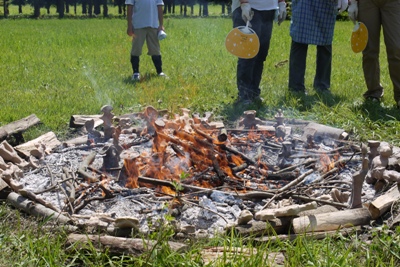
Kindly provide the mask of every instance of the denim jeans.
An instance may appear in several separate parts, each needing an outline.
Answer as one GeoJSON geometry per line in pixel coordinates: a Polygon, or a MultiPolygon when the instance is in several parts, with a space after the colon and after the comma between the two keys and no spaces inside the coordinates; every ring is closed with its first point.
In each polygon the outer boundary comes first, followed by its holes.
{"type": "MultiPolygon", "coordinates": [[[[275,12],[275,10],[261,11],[251,9],[254,11],[254,15],[251,21],[252,28],[258,36],[260,44],[260,48],[258,53],[254,58],[246,59],[239,58],[237,64],[237,79],[238,97],[242,100],[251,100],[259,97],[261,92],[259,87],[261,80],[264,64],[269,50],[275,12]]],[[[241,7],[235,9],[233,13],[233,27],[244,26],[246,25],[241,16],[241,7]]]]}
{"type": "MultiPolygon", "coordinates": [[[[289,62],[289,89],[292,91],[305,91],[305,86],[304,82],[305,78],[306,62],[307,56],[308,44],[299,43],[292,41],[291,46],[289,62]]],[[[317,46],[316,67],[316,71],[313,84],[314,89],[319,90],[326,90],[330,88],[331,73],[332,57],[332,45],[328,45],[324,46],[317,46]]]]}

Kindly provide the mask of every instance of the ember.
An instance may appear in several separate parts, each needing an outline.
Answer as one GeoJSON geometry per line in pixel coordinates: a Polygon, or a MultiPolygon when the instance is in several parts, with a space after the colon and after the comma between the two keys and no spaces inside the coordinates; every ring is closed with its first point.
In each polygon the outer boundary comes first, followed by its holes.
{"type": "MultiPolygon", "coordinates": [[[[349,208],[364,209],[363,204],[374,200],[376,191],[384,192],[393,183],[400,183],[400,168],[396,164],[400,149],[391,147],[383,142],[370,141],[368,146],[349,141],[349,135],[343,130],[311,122],[291,120],[286,121],[280,109],[273,120],[263,120],[256,117],[256,111],[250,110],[246,111],[233,129],[227,129],[222,122],[214,121],[211,113],[191,115],[189,109],[182,109],[182,115],[176,114],[171,118],[165,110],[160,111],[150,106],[140,113],[115,116],[110,105],[101,108],[103,115],[76,117],[71,118],[71,126],[83,127],[86,136],[60,143],[53,135],[50,141],[44,137],[12,148],[5,140],[0,147],[2,177],[6,184],[0,187],[2,191],[7,188],[64,216],[64,221],[78,225],[84,225],[97,220],[94,226],[119,228],[112,223],[117,219],[128,217],[137,222],[137,228],[144,233],[164,220],[167,213],[176,219],[177,232],[188,234],[188,226],[194,226],[197,235],[206,230],[208,235],[223,231],[228,226],[240,222],[235,230],[243,232],[239,225],[250,225],[258,221],[272,221],[286,217],[288,222],[279,221],[281,228],[275,227],[276,233],[288,233],[291,226],[297,231],[305,231],[308,225],[294,220],[303,212],[329,205],[337,211],[349,208]]],[[[389,199],[371,205],[377,210],[371,216],[362,211],[358,213],[361,218],[342,218],[337,222],[332,222],[333,227],[347,224],[362,225],[383,213],[389,199]]]]}

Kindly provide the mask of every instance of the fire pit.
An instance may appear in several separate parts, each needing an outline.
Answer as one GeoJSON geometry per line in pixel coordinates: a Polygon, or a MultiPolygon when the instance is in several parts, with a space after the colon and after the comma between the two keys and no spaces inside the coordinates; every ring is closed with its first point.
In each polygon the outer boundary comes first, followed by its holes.
{"type": "Polygon", "coordinates": [[[0,155],[4,162],[0,164],[4,181],[1,190],[9,189],[7,198],[14,205],[32,213],[32,204],[37,210],[32,214],[53,215],[54,219],[78,228],[96,232],[101,229],[113,235],[130,236],[136,231],[147,233],[170,221],[175,229],[177,238],[193,235],[206,237],[233,229],[238,233],[264,235],[272,231],[279,233],[336,230],[345,226],[365,225],[388,210],[388,204],[398,199],[399,193],[396,187],[388,189],[400,181],[398,161],[399,149],[382,142],[370,141],[367,145],[352,141],[344,130],[311,122],[285,118],[280,109],[273,120],[259,119],[253,110],[246,111],[233,128],[226,128],[223,122],[213,120],[213,113],[193,114],[187,109],[173,116],[164,110],[157,110],[150,106],[139,113],[114,116],[112,106],[103,106],[101,115],[71,117],[71,127],[81,127],[85,134],[75,139],[62,142],[46,142],[39,140],[13,147],[4,140],[0,147],[0,155]],[[380,200],[376,192],[385,193],[380,200]]]}

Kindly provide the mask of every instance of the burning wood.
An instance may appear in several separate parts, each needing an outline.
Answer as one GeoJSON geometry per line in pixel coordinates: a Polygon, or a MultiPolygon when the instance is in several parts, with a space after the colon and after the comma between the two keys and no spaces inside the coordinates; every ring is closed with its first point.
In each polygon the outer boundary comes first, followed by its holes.
{"type": "MultiPolygon", "coordinates": [[[[369,146],[358,146],[347,140],[349,136],[343,130],[314,123],[292,121],[289,126],[280,109],[272,121],[257,119],[255,111],[246,111],[235,129],[229,129],[221,122],[212,122],[212,113],[190,115],[189,109],[182,109],[182,113],[169,117],[166,111],[159,111],[149,105],[143,112],[116,117],[112,112],[112,106],[102,106],[102,116],[75,116],[74,121],[82,120],[81,125],[86,128],[85,141],[64,142],[64,147],[45,146],[38,140],[19,146],[21,150],[15,150],[4,141],[0,149],[0,167],[2,175],[1,192],[16,191],[13,195],[9,194],[12,205],[20,206],[14,194],[46,207],[58,216],[62,215],[68,218],[67,222],[79,225],[77,221],[79,213],[94,214],[100,209],[116,217],[95,225],[99,227],[111,226],[121,228],[120,220],[130,218],[140,231],[149,231],[145,218],[148,212],[155,218],[163,218],[167,206],[168,212],[181,220],[177,232],[188,234],[205,229],[213,231],[227,227],[232,222],[240,222],[236,233],[248,233],[255,230],[258,221],[267,221],[272,229],[287,233],[292,226],[299,233],[311,226],[312,231],[332,231],[324,225],[363,225],[386,212],[388,204],[398,199],[398,195],[370,204],[377,210],[358,209],[373,200],[377,183],[400,184],[400,173],[396,171],[390,158],[400,158],[399,149],[388,146],[383,142],[369,142],[369,146]],[[301,217],[300,213],[324,204],[343,209],[335,217],[327,214],[301,217]],[[31,182],[33,174],[26,171],[26,165],[48,174],[48,181],[42,177],[36,182],[31,182]],[[23,163],[32,157],[36,158],[36,165],[23,163]],[[7,174],[12,168],[17,168],[22,164],[21,171],[7,174]],[[192,226],[197,223],[194,231],[188,231],[192,226]],[[96,129],[96,125],[102,125],[102,129],[96,129]],[[354,212],[361,216],[351,217],[354,212]],[[183,205],[190,207],[183,209],[183,205]]],[[[96,221],[92,215],[88,220],[96,221]]],[[[45,209],[44,217],[50,212],[45,209]]]]}

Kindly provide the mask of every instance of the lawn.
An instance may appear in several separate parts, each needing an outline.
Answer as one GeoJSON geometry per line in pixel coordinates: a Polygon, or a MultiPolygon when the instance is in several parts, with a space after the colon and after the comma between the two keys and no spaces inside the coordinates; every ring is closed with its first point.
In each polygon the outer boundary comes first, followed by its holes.
{"type": "MultiPolygon", "coordinates": [[[[218,15],[219,9],[212,7],[210,17],[169,15],[165,16],[165,27],[168,37],[161,42],[164,70],[169,79],[158,78],[145,48],[141,60],[141,73],[144,78],[140,83],[132,83],[129,56],[131,41],[126,32],[126,20],[118,15],[111,18],[85,18],[78,16],[60,20],[52,17],[44,17],[40,19],[18,18],[0,19],[0,82],[1,99],[0,126],[35,113],[44,124],[27,132],[25,138],[29,140],[49,130],[55,131],[61,140],[67,136],[70,116],[76,114],[100,114],[100,109],[104,104],[113,105],[115,115],[141,110],[148,105],[169,110],[171,114],[180,113],[180,108],[188,108],[193,112],[212,111],[216,117],[228,122],[238,118],[244,110],[234,109],[232,105],[237,93],[235,82],[236,58],[227,52],[224,45],[225,37],[233,25],[229,17],[218,15]]],[[[289,20],[274,26],[269,55],[266,61],[261,86],[261,95],[265,100],[262,107],[257,108],[257,116],[271,119],[278,109],[282,109],[286,118],[301,118],[345,129],[356,142],[373,139],[386,141],[398,146],[400,142],[398,135],[400,114],[393,99],[392,85],[389,78],[383,40],[381,56],[382,83],[386,90],[382,103],[365,103],[361,95],[366,90],[361,67],[361,54],[353,53],[350,46],[352,23],[348,21],[337,21],[334,37],[331,96],[320,96],[311,88],[315,70],[315,47],[310,45],[306,73],[307,96],[292,96],[287,89],[289,48],[290,50],[289,20]]],[[[200,266],[197,251],[202,244],[194,244],[192,250],[185,254],[174,254],[163,247],[159,251],[136,259],[99,253],[91,247],[83,251],[65,250],[63,246],[65,236],[61,230],[47,229],[45,223],[32,220],[4,205],[0,205],[0,250],[2,255],[8,255],[0,260],[0,266],[200,266]]],[[[400,265],[399,234],[383,229],[377,229],[371,236],[370,240],[361,240],[357,235],[350,237],[340,236],[317,242],[302,238],[292,242],[281,242],[277,244],[263,244],[261,251],[285,251],[288,257],[287,266],[396,266],[400,265]]],[[[225,262],[215,266],[263,266],[262,257],[236,259],[236,264],[225,262]]],[[[215,245],[243,245],[243,240],[225,236],[209,242],[215,245]]],[[[164,241],[170,236],[166,234],[154,237],[164,241]]]]}

